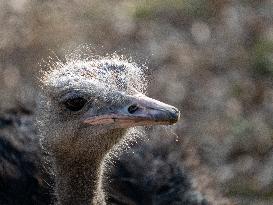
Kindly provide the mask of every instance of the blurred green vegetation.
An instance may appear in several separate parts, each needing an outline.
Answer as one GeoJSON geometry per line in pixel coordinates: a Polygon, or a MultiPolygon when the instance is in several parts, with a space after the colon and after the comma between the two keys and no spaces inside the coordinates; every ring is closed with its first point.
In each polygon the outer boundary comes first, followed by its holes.
{"type": "Polygon", "coordinates": [[[270,41],[260,40],[256,42],[253,48],[253,52],[252,54],[254,58],[254,64],[253,66],[254,72],[260,75],[265,76],[272,76],[273,74],[273,41],[270,41]]]}
{"type": "Polygon", "coordinates": [[[242,137],[248,135],[253,132],[254,128],[254,124],[253,124],[249,121],[246,119],[238,119],[240,120],[235,120],[233,123],[232,130],[232,134],[237,137],[242,137]]]}
{"type": "Polygon", "coordinates": [[[153,0],[151,1],[143,0],[137,2],[134,14],[134,18],[155,20],[157,14],[161,12],[164,12],[168,11],[173,12],[179,12],[191,17],[198,18],[207,19],[215,15],[215,6],[217,5],[217,1],[209,0],[211,1],[203,0],[172,0],[168,1],[160,0],[153,0]]]}

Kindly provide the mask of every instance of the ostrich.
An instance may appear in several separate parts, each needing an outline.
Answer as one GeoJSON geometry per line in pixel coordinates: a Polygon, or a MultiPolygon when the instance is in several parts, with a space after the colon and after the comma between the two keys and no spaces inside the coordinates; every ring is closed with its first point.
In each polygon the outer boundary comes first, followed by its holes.
{"type": "MultiPolygon", "coordinates": [[[[96,205],[103,204],[124,204],[128,205],[155,204],[159,205],[170,204],[206,205],[210,204],[199,192],[194,190],[190,175],[179,162],[178,158],[170,157],[170,145],[159,143],[148,143],[143,146],[138,146],[136,142],[145,136],[144,131],[138,126],[155,125],[169,125],[175,123],[179,118],[179,111],[174,107],[145,96],[145,82],[142,71],[136,64],[117,58],[111,57],[88,60],[77,60],[64,63],[58,63],[41,77],[41,86],[36,114],[36,126],[40,142],[40,146],[47,158],[51,164],[50,168],[54,174],[54,189],[57,200],[56,204],[92,204],[96,205]]],[[[45,190],[46,196],[51,197],[50,192],[42,186],[41,190],[45,190]]],[[[34,144],[38,144],[35,137],[34,144]]]]}
{"type": "MultiPolygon", "coordinates": [[[[114,204],[147,204],[148,200],[152,204],[158,204],[152,198],[138,202],[128,196],[113,194],[109,188],[107,172],[111,173],[109,165],[113,158],[128,149],[128,145],[133,142],[141,134],[131,127],[150,125],[169,125],[175,123],[179,118],[179,112],[177,108],[147,97],[142,93],[145,89],[142,70],[133,63],[115,58],[102,58],[95,60],[85,61],[81,60],[59,65],[45,74],[41,79],[42,85],[42,90],[39,102],[38,115],[38,124],[42,146],[52,157],[53,166],[56,176],[56,189],[57,199],[60,204],[103,204],[107,203],[114,204]]],[[[183,175],[180,180],[185,183],[185,189],[190,189],[188,178],[183,175]]],[[[196,200],[192,204],[206,204],[205,200],[196,200]]],[[[186,199],[183,204],[190,204],[186,199]]]]}

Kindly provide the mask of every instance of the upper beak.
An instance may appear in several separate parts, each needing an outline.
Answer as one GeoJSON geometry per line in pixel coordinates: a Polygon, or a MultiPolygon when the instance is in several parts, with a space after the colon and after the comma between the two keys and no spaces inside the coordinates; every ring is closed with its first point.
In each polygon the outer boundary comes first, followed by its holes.
{"type": "Polygon", "coordinates": [[[115,127],[120,128],[124,128],[136,126],[157,125],[157,124],[168,125],[176,123],[179,119],[180,113],[178,109],[174,107],[143,95],[141,94],[134,96],[126,96],[128,99],[128,103],[116,111],[105,114],[93,116],[87,113],[83,118],[83,122],[92,125],[102,125],[111,124],[115,127]]]}

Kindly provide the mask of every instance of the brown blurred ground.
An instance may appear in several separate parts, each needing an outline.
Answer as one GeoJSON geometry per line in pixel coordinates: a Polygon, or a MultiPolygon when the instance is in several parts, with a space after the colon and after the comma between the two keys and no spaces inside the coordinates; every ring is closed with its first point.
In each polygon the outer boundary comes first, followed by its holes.
{"type": "Polygon", "coordinates": [[[227,192],[229,196],[238,200],[240,204],[255,204],[264,205],[273,203],[273,9],[273,0],[187,0],[115,1],[89,0],[74,1],[28,0],[0,0],[0,110],[21,106],[32,109],[36,94],[34,80],[39,72],[41,59],[53,54],[52,51],[62,58],[66,52],[83,44],[89,45],[96,54],[103,54],[116,52],[133,58],[139,64],[145,64],[149,67],[148,76],[150,82],[149,95],[179,107],[182,111],[183,121],[176,126],[176,133],[180,136],[188,139],[197,146],[203,164],[208,165],[219,184],[219,188],[227,192]]]}

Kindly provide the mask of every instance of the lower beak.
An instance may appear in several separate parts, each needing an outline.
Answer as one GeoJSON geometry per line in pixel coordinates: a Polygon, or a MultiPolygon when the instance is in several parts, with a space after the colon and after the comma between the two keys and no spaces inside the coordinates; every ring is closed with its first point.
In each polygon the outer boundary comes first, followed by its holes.
{"type": "Polygon", "coordinates": [[[96,116],[88,116],[88,114],[84,117],[83,122],[92,125],[113,125],[118,128],[124,128],[137,126],[160,125],[158,124],[164,125],[168,125],[176,123],[179,119],[180,113],[178,109],[174,107],[148,97],[144,95],[139,95],[135,96],[128,96],[129,101],[130,103],[126,105],[114,112],[109,113],[96,116]]]}

